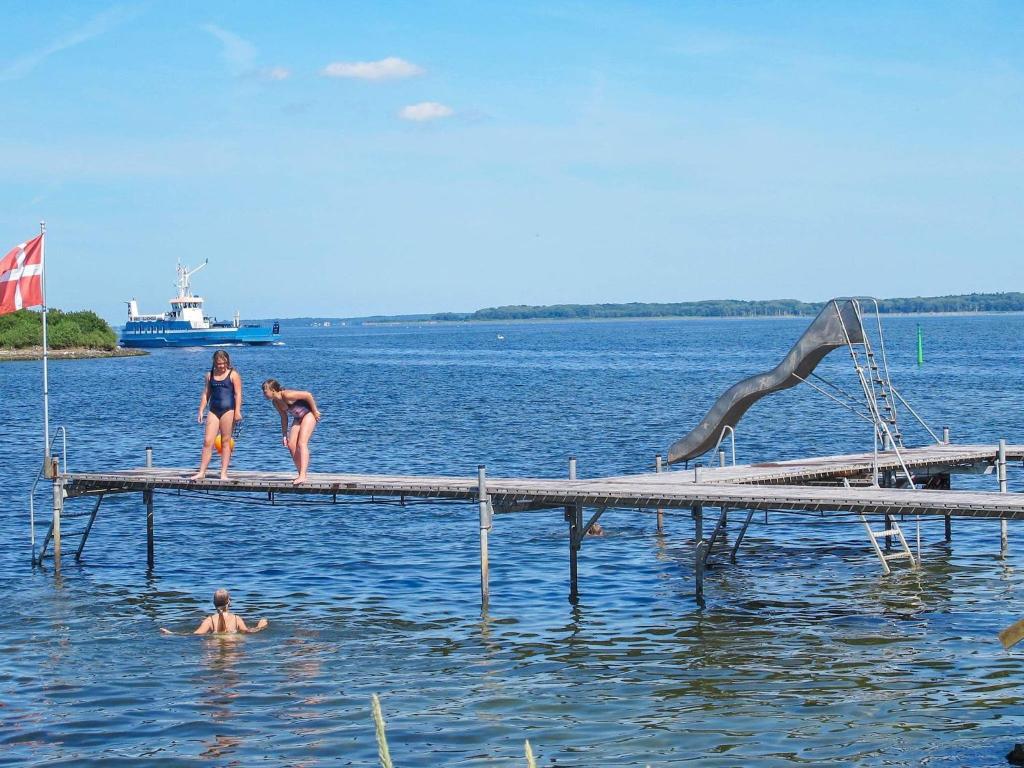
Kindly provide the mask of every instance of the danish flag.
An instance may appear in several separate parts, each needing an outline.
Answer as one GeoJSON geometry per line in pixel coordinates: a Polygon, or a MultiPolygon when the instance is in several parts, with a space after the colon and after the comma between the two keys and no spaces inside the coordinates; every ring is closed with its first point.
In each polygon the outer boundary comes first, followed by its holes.
{"type": "Polygon", "coordinates": [[[36,237],[15,247],[0,260],[0,315],[11,313],[26,307],[39,306],[43,304],[42,272],[43,268],[43,234],[36,237]]]}

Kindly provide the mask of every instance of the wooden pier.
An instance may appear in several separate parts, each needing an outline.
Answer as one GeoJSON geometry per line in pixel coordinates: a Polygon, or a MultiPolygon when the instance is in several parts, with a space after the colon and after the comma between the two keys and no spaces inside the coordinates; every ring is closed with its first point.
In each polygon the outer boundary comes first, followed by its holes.
{"type": "Polygon", "coordinates": [[[1007,445],[1001,441],[999,445],[937,445],[886,452],[842,455],[742,465],[691,468],[595,478],[575,478],[575,460],[571,460],[567,478],[504,478],[487,476],[482,466],[476,476],[419,476],[329,473],[311,474],[307,483],[293,487],[291,473],[233,472],[230,479],[189,480],[192,469],[147,466],[116,471],[57,474],[55,478],[54,519],[38,559],[42,559],[51,540],[55,565],[59,567],[61,542],[60,517],[66,500],[84,497],[96,499],[90,514],[75,555],[80,558],[104,496],[141,492],[146,511],[148,564],[154,566],[154,491],[183,491],[216,494],[257,494],[253,501],[292,496],[315,497],[328,504],[352,496],[398,500],[452,500],[479,505],[481,596],[485,605],[489,597],[488,539],[494,515],[558,508],[569,527],[570,600],[578,599],[577,556],[589,530],[607,508],[660,511],[667,509],[689,509],[694,516],[695,566],[698,599],[703,592],[703,568],[716,544],[726,539],[729,512],[746,511],[746,519],[735,533],[730,557],[733,561],[754,511],[843,513],[861,516],[870,542],[887,573],[889,560],[903,558],[917,564],[899,530],[898,517],[944,516],[948,539],[952,517],[989,518],[1003,520],[1002,551],[1006,546],[1005,521],[1024,519],[1024,495],[1006,493],[1006,464],[1024,459],[1024,445],[1007,445]],[[996,470],[999,492],[951,491],[951,474],[985,474],[996,470]],[[704,534],[703,517],[707,508],[719,510],[718,521],[709,537],[704,534]],[[905,551],[884,555],[876,540],[884,536],[889,546],[896,537],[905,551]],[[865,516],[884,518],[884,530],[875,533],[865,516]]]}

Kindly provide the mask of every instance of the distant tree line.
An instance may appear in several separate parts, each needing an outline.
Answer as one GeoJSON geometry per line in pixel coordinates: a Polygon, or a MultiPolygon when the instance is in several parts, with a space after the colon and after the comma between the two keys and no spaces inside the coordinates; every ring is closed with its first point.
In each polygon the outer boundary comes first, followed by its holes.
{"type": "MultiPolygon", "coordinates": [[[[793,299],[779,299],[759,301],[721,300],[668,303],[570,304],[541,306],[515,305],[487,308],[471,313],[437,313],[428,318],[434,321],[514,320],[537,319],[613,319],[671,317],[753,317],[776,316],[812,316],[821,311],[826,302],[805,302],[793,299]]],[[[935,297],[894,298],[879,300],[879,310],[884,313],[927,313],[1024,311],[1024,292],[954,295],[935,297]]]]}
{"type": "MultiPolygon", "coordinates": [[[[47,337],[48,347],[54,349],[82,348],[112,350],[117,345],[117,336],[108,323],[92,311],[65,312],[51,308],[48,313],[47,326],[47,337]]],[[[19,349],[42,345],[42,316],[40,312],[21,310],[16,312],[0,316],[0,348],[19,349]]]]}

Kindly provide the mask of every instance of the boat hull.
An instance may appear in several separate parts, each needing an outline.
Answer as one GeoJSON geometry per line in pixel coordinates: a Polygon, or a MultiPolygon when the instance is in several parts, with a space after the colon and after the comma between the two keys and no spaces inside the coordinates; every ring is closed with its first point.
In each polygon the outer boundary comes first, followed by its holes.
{"type": "Polygon", "coordinates": [[[150,324],[128,324],[142,326],[134,328],[127,327],[121,333],[120,346],[141,348],[182,347],[224,345],[267,345],[279,341],[279,335],[274,333],[271,328],[259,326],[250,326],[202,329],[172,329],[158,327],[164,324],[153,324],[153,327],[144,327],[150,324]]]}

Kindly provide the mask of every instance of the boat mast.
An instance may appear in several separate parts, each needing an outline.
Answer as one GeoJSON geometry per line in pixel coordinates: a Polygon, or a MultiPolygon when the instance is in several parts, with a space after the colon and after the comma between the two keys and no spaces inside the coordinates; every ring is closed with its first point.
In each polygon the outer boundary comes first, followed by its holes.
{"type": "Polygon", "coordinates": [[[177,298],[185,298],[191,296],[190,287],[190,277],[208,264],[208,259],[205,259],[203,263],[190,270],[178,261],[177,268],[178,279],[176,285],[178,292],[177,298]]]}

